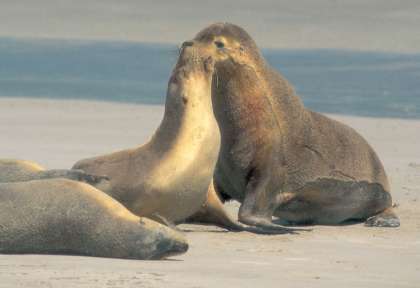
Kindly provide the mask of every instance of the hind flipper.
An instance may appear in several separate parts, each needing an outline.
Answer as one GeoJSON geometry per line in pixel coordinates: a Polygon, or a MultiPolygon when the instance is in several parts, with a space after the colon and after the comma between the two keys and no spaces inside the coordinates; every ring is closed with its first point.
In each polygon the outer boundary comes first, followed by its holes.
{"type": "Polygon", "coordinates": [[[374,216],[368,218],[365,223],[365,226],[372,227],[399,227],[400,225],[400,221],[398,217],[394,212],[392,207],[391,207],[374,216]]]}

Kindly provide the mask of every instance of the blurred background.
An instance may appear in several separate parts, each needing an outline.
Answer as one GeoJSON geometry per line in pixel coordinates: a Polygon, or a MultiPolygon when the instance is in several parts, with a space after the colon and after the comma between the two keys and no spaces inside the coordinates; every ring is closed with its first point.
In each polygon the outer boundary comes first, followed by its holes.
{"type": "Polygon", "coordinates": [[[367,0],[363,1],[317,0],[291,1],[277,0],[253,1],[249,0],[227,1],[216,0],[198,1],[187,0],[179,1],[113,1],[109,0],[93,1],[30,0],[10,1],[0,0],[0,97],[20,97],[66,99],[79,99],[152,104],[163,104],[168,77],[177,58],[179,43],[191,38],[201,29],[214,22],[230,22],[240,25],[248,31],[262,49],[267,61],[281,72],[293,84],[307,106],[315,111],[344,114],[383,117],[420,118],[420,0],[367,0]]]}

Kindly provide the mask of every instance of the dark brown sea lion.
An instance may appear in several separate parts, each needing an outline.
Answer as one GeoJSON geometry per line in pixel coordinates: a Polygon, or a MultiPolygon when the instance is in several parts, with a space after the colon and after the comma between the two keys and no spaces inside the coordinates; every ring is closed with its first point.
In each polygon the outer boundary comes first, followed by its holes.
{"type": "Polygon", "coordinates": [[[183,235],[172,229],[148,219],[139,217],[133,214],[114,199],[102,192],[87,184],[66,179],[47,179],[22,182],[6,183],[0,183],[0,253],[13,254],[66,254],[105,257],[136,259],[159,259],[186,252],[188,245],[183,235]]]}
{"type": "Polygon", "coordinates": [[[365,225],[394,227],[399,226],[399,220],[392,210],[392,202],[387,179],[384,169],[376,154],[366,141],[352,128],[305,108],[290,84],[266,62],[253,40],[244,29],[232,24],[220,23],[211,25],[198,33],[194,39],[183,44],[192,47],[204,58],[211,57],[215,63],[215,69],[212,87],[212,100],[215,116],[221,132],[221,147],[214,175],[215,189],[226,198],[234,198],[242,203],[239,212],[239,220],[243,223],[281,231],[284,227],[272,223],[272,215],[277,216],[280,220],[298,224],[339,224],[349,220],[367,220],[365,225]]]}

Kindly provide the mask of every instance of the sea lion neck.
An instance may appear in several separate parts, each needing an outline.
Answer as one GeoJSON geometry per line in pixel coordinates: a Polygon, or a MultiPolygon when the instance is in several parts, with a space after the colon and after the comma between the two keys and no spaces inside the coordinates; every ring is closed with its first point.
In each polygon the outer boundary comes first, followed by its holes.
{"type": "Polygon", "coordinates": [[[198,86],[188,90],[186,87],[177,86],[174,91],[168,88],[168,94],[165,105],[165,112],[161,123],[151,140],[154,147],[161,152],[172,150],[177,143],[183,143],[184,148],[188,150],[188,146],[196,146],[198,141],[202,141],[215,132],[214,126],[217,126],[213,114],[210,91],[211,87],[210,80],[200,77],[195,81],[191,81],[192,84],[198,86]]]}
{"type": "MultiPolygon", "coordinates": [[[[214,107],[224,107],[224,109],[215,109],[215,113],[216,119],[225,121],[227,123],[224,128],[232,126],[231,129],[238,129],[241,127],[232,127],[244,125],[243,121],[266,121],[271,117],[277,119],[271,119],[283,128],[291,127],[296,128],[297,122],[292,120],[301,117],[305,117],[305,110],[303,104],[295,92],[292,86],[281,74],[276,71],[262,58],[260,62],[238,63],[231,59],[216,64],[215,74],[212,85],[212,98],[214,107]]],[[[257,122],[253,123],[258,126],[257,122]]]]}

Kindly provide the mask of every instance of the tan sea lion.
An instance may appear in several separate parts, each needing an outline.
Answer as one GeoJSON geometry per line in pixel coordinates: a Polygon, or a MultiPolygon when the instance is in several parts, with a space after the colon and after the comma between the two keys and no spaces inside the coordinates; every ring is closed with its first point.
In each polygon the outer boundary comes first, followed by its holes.
{"type": "MultiPolygon", "coordinates": [[[[0,159],[0,183],[22,182],[35,180],[63,178],[87,183],[98,188],[109,189],[109,179],[105,176],[92,175],[78,169],[57,169],[47,170],[37,163],[31,161],[14,159],[0,159]]],[[[221,200],[214,190],[212,184],[208,187],[207,198],[202,204],[201,208],[198,212],[187,218],[187,222],[218,225],[227,229],[234,231],[242,231],[246,230],[252,232],[259,232],[247,228],[231,218],[224,208],[221,200]]],[[[157,221],[171,227],[173,223],[167,219],[159,215],[158,210],[153,215],[149,215],[157,221]]],[[[218,133],[218,129],[214,132],[218,133]]],[[[202,189],[199,193],[203,193],[202,189]]]]}
{"type": "Polygon", "coordinates": [[[211,99],[211,86],[213,70],[213,66],[208,59],[202,59],[196,56],[194,51],[190,49],[181,49],[181,53],[168,84],[164,117],[159,127],[149,142],[139,147],[89,159],[81,160],[74,165],[72,169],[80,169],[88,173],[107,176],[110,181],[107,185],[95,185],[101,190],[118,200],[136,215],[149,217],[158,220],[162,218],[174,223],[180,223],[198,211],[203,206],[211,210],[214,224],[233,230],[243,230],[243,225],[231,219],[224,209],[220,200],[210,185],[220,145],[220,136],[218,127],[213,114],[211,99]]]}
{"type": "Polygon", "coordinates": [[[352,128],[305,108],[289,83],[265,61],[255,43],[245,30],[235,25],[226,23],[217,23],[209,26],[197,34],[193,41],[185,42],[202,58],[212,57],[215,63],[215,69],[212,88],[212,100],[214,112],[221,132],[221,147],[214,175],[215,188],[224,197],[236,199],[242,203],[239,212],[239,221],[246,224],[286,232],[285,227],[272,223],[272,215],[278,216],[280,220],[300,224],[338,224],[348,220],[367,220],[365,225],[394,227],[399,226],[399,220],[392,210],[392,202],[386,175],[382,165],[376,154],[366,141],[352,128]]]}
{"type": "Polygon", "coordinates": [[[87,184],[65,179],[48,179],[9,183],[0,183],[0,253],[13,254],[68,254],[90,256],[136,259],[159,259],[186,252],[189,246],[184,237],[178,232],[165,226],[148,219],[136,216],[115,200],[104,193],[87,184]]]}

